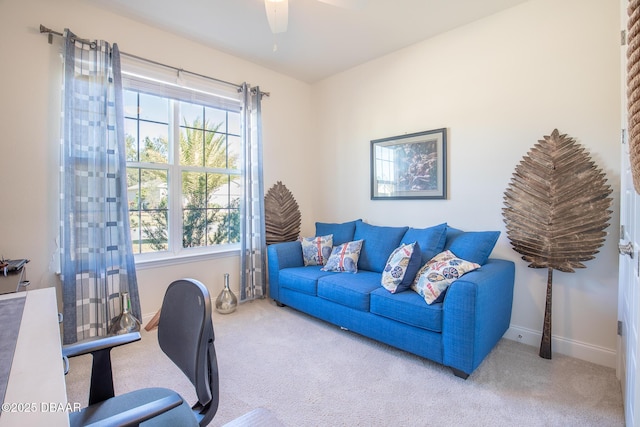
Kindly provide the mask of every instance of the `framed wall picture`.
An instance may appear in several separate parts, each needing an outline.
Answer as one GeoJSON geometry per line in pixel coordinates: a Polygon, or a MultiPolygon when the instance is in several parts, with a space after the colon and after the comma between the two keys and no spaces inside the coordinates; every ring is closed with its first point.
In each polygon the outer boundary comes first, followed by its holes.
{"type": "Polygon", "coordinates": [[[446,128],[427,131],[375,140],[371,140],[371,199],[446,199],[446,147],[447,143],[446,128]]]}

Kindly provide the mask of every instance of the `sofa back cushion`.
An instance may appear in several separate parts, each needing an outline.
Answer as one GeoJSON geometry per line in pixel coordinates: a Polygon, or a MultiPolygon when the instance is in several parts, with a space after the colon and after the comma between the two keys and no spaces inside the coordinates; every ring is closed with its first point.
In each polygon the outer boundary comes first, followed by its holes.
{"type": "Polygon", "coordinates": [[[409,227],[387,227],[371,225],[361,221],[356,223],[355,230],[354,240],[363,240],[363,243],[358,263],[359,269],[382,273],[389,257],[394,250],[398,247],[402,238],[409,227]]]}
{"type": "Polygon", "coordinates": [[[316,222],[316,236],[333,235],[333,245],[337,246],[343,243],[353,241],[355,232],[356,224],[363,221],[360,219],[342,223],[330,223],[316,222]]]}
{"type": "Polygon", "coordinates": [[[409,244],[413,242],[418,242],[421,252],[421,262],[420,266],[422,266],[436,255],[443,251],[445,245],[447,234],[447,223],[443,223],[438,225],[421,229],[409,228],[404,235],[401,241],[404,244],[409,244]]]}
{"type": "Polygon", "coordinates": [[[447,238],[444,250],[449,250],[458,257],[468,261],[482,265],[486,263],[500,235],[500,231],[489,231],[467,232],[457,229],[449,227],[447,231],[447,238]]]}

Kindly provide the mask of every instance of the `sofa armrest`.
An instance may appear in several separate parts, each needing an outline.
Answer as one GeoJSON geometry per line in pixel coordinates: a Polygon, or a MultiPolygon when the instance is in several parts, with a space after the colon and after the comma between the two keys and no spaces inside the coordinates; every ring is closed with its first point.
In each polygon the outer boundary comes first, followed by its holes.
{"type": "Polygon", "coordinates": [[[466,375],[470,374],[480,364],[509,328],[511,316],[515,275],[515,265],[512,261],[497,259],[489,259],[481,268],[467,274],[452,284],[448,290],[443,303],[443,363],[466,375]]]}
{"type": "Polygon", "coordinates": [[[284,268],[299,267],[304,266],[301,243],[297,240],[292,242],[286,242],[269,245],[267,249],[268,265],[269,289],[269,293],[270,297],[277,301],[279,300],[279,271],[284,268]]]}

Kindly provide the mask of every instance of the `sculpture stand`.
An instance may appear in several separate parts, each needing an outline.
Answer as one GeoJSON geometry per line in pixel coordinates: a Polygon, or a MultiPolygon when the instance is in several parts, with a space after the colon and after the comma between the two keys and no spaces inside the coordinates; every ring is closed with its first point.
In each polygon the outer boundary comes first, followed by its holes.
{"type": "Polygon", "coordinates": [[[156,314],[153,317],[147,324],[144,328],[146,331],[150,331],[158,326],[160,314],[161,311],[159,309],[156,314]]]}

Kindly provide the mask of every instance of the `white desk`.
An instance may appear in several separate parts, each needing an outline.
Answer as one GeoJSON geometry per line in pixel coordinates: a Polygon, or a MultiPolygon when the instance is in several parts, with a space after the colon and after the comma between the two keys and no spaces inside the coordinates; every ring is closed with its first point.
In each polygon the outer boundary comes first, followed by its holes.
{"type": "Polygon", "coordinates": [[[3,410],[9,405],[9,412],[3,411],[0,417],[0,426],[6,427],[18,426],[22,427],[35,426],[69,426],[67,407],[72,406],[67,404],[67,399],[63,368],[62,355],[55,288],[47,288],[12,294],[0,295],[0,299],[16,298],[26,295],[24,308],[4,401],[3,410]]]}

